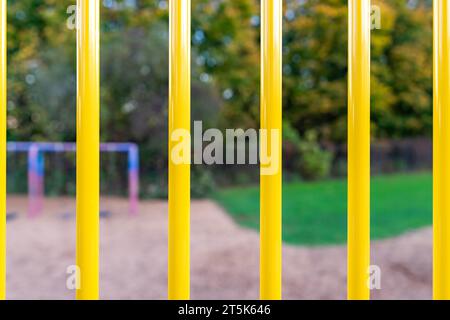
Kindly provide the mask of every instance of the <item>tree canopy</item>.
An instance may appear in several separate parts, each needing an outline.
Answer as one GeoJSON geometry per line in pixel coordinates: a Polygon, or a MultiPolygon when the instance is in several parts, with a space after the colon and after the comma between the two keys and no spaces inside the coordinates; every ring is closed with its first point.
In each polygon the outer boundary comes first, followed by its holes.
{"type": "MultiPolygon", "coordinates": [[[[74,140],[75,76],[75,31],[67,29],[68,9],[75,2],[68,0],[10,0],[8,4],[8,25],[10,137],[16,139],[35,139],[74,140]]],[[[102,134],[103,139],[146,140],[152,136],[152,123],[158,117],[164,117],[167,100],[167,39],[168,1],[139,0],[127,1],[103,1],[102,14],[102,134]],[[127,128],[140,128],[144,131],[138,133],[127,128]]],[[[344,141],[346,136],[347,58],[347,15],[346,0],[286,0],[285,4],[284,41],[284,116],[300,134],[311,129],[317,130],[323,140],[344,141]]],[[[213,109],[209,114],[223,126],[242,127],[257,127],[259,117],[259,27],[259,0],[216,1],[206,0],[193,0],[192,28],[194,95],[194,111],[197,104],[203,104],[202,110],[213,109]]],[[[432,97],[432,14],[429,1],[380,1],[373,3],[381,8],[381,29],[372,31],[372,128],[374,137],[400,137],[408,135],[425,135],[430,133],[432,116],[431,103],[432,97]]]]}
{"type": "MultiPolygon", "coordinates": [[[[156,170],[166,165],[167,147],[168,41],[168,0],[106,0],[102,2],[101,32],[101,137],[103,141],[133,141],[139,143],[145,157],[150,160],[145,165],[156,170]]],[[[72,14],[69,8],[75,4],[75,0],[8,0],[8,136],[10,140],[36,140],[75,141],[76,69],[75,30],[69,29],[67,24],[72,14]]],[[[283,106],[285,123],[302,138],[311,129],[320,141],[345,142],[347,123],[347,0],[284,0],[283,106]]],[[[222,128],[255,127],[259,126],[260,21],[258,0],[192,0],[192,104],[193,120],[202,120],[209,126],[215,125],[222,128]]],[[[371,99],[372,105],[372,138],[386,138],[429,135],[432,127],[432,13],[430,0],[377,0],[372,3],[380,8],[381,28],[372,31],[371,99]]]]}

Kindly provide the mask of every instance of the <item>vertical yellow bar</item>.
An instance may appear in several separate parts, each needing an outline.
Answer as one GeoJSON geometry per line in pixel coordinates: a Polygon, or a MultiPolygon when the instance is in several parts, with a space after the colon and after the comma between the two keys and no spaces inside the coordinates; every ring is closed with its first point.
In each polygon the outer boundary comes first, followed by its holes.
{"type": "Polygon", "coordinates": [[[370,290],[368,286],[368,275],[370,263],[370,5],[370,0],[349,0],[348,4],[349,34],[348,39],[349,43],[348,52],[349,57],[348,84],[348,299],[355,300],[365,300],[370,299],[370,290]]]}
{"type": "Polygon", "coordinates": [[[278,158],[277,166],[275,172],[268,172],[261,163],[260,196],[260,299],[265,300],[277,300],[282,298],[282,203],[282,154],[281,138],[282,122],[282,0],[262,0],[261,5],[261,108],[261,129],[267,132],[267,146],[261,145],[261,152],[265,153],[274,149],[277,154],[271,154],[272,159],[278,158]],[[273,130],[278,132],[276,139],[272,134],[273,130]]]}
{"type": "Polygon", "coordinates": [[[99,151],[99,133],[100,129],[99,112],[100,107],[99,88],[99,24],[100,0],[77,0],[78,27],[77,34],[77,153],[76,157],[77,165],[77,197],[76,201],[77,211],[77,252],[76,256],[77,264],[80,269],[80,287],[77,291],[77,299],[84,300],[95,300],[99,298],[99,151]]]}
{"type": "Polygon", "coordinates": [[[6,149],[7,151],[6,127],[7,107],[6,109],[7,99],[7,63],[6,59],[7,51],[7,38],[6,34],[7,28],[7,0],[1,0],[0,9],[0,300],[4,300],[6,297],[6,149]]]}
{"type": "Polygon", "coordinates": [[[434,138],[433,149],[434,156],[433,165],[433,243],[433,298],[439,300],[450,300],[450,166],[450,53],[450,23],[449,19],[450,13],[450,5],[447,0],[434,0],[434,81],[434,125],[433,134],[434,138]]]}
{"type": "Polygon", "coordinates": [[[168,249],[168,298],[172,300],[188,300],[190,296],[190,163],[190,137],[185,136],[190,133],[190,82],[191,70],[190,66],[191,60],[190,56],[191,34],[191,0],[170,0],[170,52],[169,71],[170,75],[169,92],[169,226],[168,249]],[[183,142],[188,154],[184,154],[188,161],[180,163],[173,158],[172,151],[183,142]]]}

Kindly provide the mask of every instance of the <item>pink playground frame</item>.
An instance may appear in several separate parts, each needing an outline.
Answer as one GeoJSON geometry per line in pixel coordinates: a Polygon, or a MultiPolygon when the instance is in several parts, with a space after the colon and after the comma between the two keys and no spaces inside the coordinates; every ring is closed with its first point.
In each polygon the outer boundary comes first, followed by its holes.
{"type": "MultiPolygon", "coordinates": [[[[45,165],[44,154],[49,153],[76,152],[76,143],[60,143],[38,142],[8,142],[8,151],[13,152],[26,152],[28,155],[28,217],[33,218],[38,216],[42,213],[45,194],[44,193],[44,183],[45,165]]],[[[138,213],[139,193],[139,150],[137,144],[127,143],[103,143],[100,147],[100,152],[119,153],[127,153],[128,157],[128,174],[129,196],[129,213],[132,217],[138,213]]]]}

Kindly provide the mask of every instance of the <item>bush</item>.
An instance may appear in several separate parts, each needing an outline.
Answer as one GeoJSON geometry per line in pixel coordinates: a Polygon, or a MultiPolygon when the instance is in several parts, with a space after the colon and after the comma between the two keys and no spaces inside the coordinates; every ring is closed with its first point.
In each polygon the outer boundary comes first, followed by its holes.
{"type": "Polygon", "coordinates": [[[312,131],[307,131],[299,144],[300,159],[298,165],[301,176],[306,180],[315,180],[322,179],[329,176],[331,168],[332,160],[332,153],[323,149],[318,142],[316,132],[312,131]]]}
{"type": "Polygon", "coordinates": [[[317,180],[329,176],[331,170],[332,158],[332,153],[323,149],[319,144],[317,134],[315,131],[307,131],[303,137],[300,137],[297,131],[293,128],[291,124],[285,121],[283,124],[283,133],[284,163],[288,171],[291,170],[299,173],[302,178],[306,180],[317,180]]]}
{"type": "MultiPolygon", "coordinates": [[[[193,166],[191,168],[191,181],[190,183],[191,187],[190,194],[192,199],[200,199],[208,197],[215,189],[216,183],[210,170],[204,166],[193,166]]],[[[141,185],[146,187],[142,189],[141,196],[144,199],[154,199],[152,198],[168,200],[168,183],[167,170],[162,174],[153,173],[149,176],[141,176],[141,185]]]]}
{"type": "Polygon", "coordinates": [[[213,177],[210,171],[203,166],[193,166],[191,173],[191,198],[204,198],[210,195],[214,191],[215,187],[215,182],[213,177]]]}

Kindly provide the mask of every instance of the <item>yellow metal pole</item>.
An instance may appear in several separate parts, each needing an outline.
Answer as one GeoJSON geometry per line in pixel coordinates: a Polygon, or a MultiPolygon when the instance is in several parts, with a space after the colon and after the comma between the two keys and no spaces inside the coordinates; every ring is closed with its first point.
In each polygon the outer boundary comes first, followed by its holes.
{"type": "Polygon", "coordinates": [[[434,0],[434,7],[434,119],[434,135],[433,186],[433,243],[433,295],[434,299],[443,300],[450,300],[450,166],[450,53],[450,23],[449,19],[450,13],[450,5],[447,0],[434,0]]]}
{"type": "Polygon", "coordinates": [[[370,298],[370,290],[368,286],[368,275],[370,263],[370,6],[370,0],[348,0],[349,34],[348,40],[349,44],[348,53],[349,57],[348,84],[348,208],[348,298],[352,300],[366,300],[370,298]]]}
{"type": "Polygon", "coordinates": [[[100,107],[99,88],[99,26],[100,0],[77,0],[77,8],[79,22],[77,34],[77,157],[77,197],[76,201],[77,209],[77,252],[76,256],[77,264],[80,269],[80,287],[77,291],[77,299],[84,300],[95,300],[99,298],[99,155],[100,149],[99,142],[100,120],[99,111],[100,107]]]}
{"type": "Polygon", "coordinates": [[[6,124],[7,110],[6,106],[7,102],[7,63],[6,59],[7,51],[7,38],[6,34],[7,28],[7,0],[1,0],[0,9],[0,300],[4,300],[6,297],[6,151],[7,147],[6,130],[6,124]]]}
{"type": "Polygon", "coordinates": [[[277,300],[282,298],[281,282],[282,278],[282,177],[281,153],[282,149],[281,143],[282,117],[282,0],[262,0],[261,5],[261,100],[261,129],[267,131],[267,146],[261,145],[261,152],[275,150],[276,154],[271,154],[272,160],[277,156],[278,164],[275,170],[271,172],[265,168],[265,164],[261,163],[260,198],[260,296],[261,300],[277,300]],[[273,131],[277,132],[277,136],[272,136],[273,131]]]}
{"type": "MultiPolygon", "coordinates": [[[[182,141],[176,141],[177,134],[190,133],[190,80],[191,72],[190,68],[191,22],[191,0],[170,0],[170,53],[169,124],[169,226],[168,249],[168,298],[172,300],[188,300],[190,296],[190,164],[177,162],[172,155],[172,151],[180,142],[185,143],[186,149],[190,151],[190,137],[182,141]]],[[[190,162],[190,155],[185,155],[190,162]]]]}

